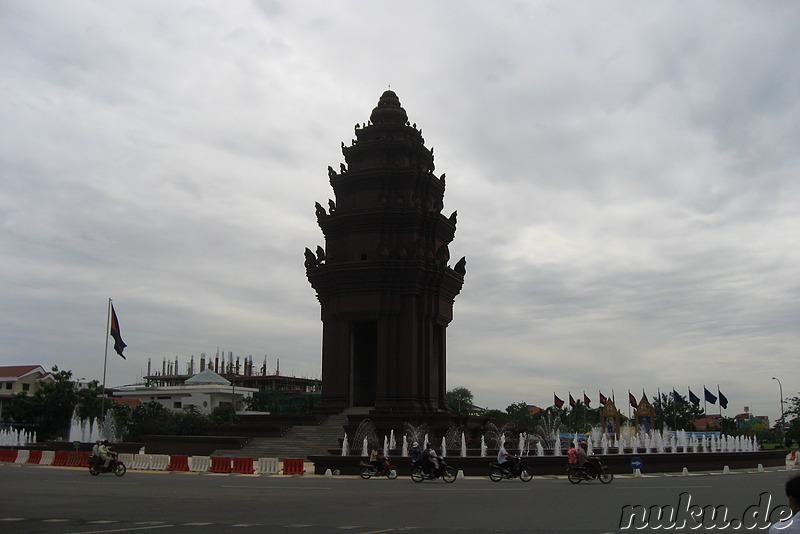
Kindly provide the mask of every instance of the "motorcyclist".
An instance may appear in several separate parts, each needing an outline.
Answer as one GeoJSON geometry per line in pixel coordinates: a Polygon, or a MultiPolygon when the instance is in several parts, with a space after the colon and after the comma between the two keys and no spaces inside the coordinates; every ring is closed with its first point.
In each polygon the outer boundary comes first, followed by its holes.
{"type": "Polygon", "coordinates": [[[579,464],[578,463],[578,454],[574,442],[570,447],[567,452],[568,464],[573,465],[579,464]]]}
{"type": "Polygon", "coordinates": [[[375,447],[372,447],[370,451],[369,462],[376,470],[380,470],[380,463],[378,460],[378,453],[375,447]]]}
{"type": "Polygon", "coordinates": [[[98,465],[100,460],[100,454],[99,449],[102,443],[102,440],[97,440],[93,445],[91,450],[90,457],[90,462],[95,465],[98,465]]]}
{"type": "Polygon", "coordinates": [[[422,453],[419,443],[415,441],[412,443],[411,454],[412,463],[417,464],[420,460],[422,453]]]}
{"type": "Polygon", "coordinates": [[[501,468],[505,469],[510,473],[515,475],[519,464],[519,460],[517,456],[510,453],[505,449],[505,443],[501,443],[500,448],[497,457],[497,461],[501,468]]]}
{"type": "Polygon", "coordinates": [[[103,467],[108,468],[112,458],[109,447],[109,443],[108,440],[103,440],[98,449],[100,459],[103,461],[103,467]]]}
{"type": "Polygon", "coordinates": [[[423,469],[427,474],[435,476],[439,470],[440,464],[438,455],[435,450],[430,444],[428,446],[423,455],[423,469]]]}
{"type": "Polygon", "coordinates": [[[589,457],[586,452],[587,443],[582,440],[576,450],[577,463],[582,467],[586,467],[588,476],[595,477],[600,473],[599,460],[595,457],[589,457]]]}

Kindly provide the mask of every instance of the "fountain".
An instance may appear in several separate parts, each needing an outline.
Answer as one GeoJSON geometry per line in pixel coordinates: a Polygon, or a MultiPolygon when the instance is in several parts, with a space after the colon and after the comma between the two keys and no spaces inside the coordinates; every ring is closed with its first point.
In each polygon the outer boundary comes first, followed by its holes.
{"type": "Polygon", "coordinates": [[[422,424],[417,427],[414,426],[409,423],[404,423],[403,425],[405,434],[408,438],[409,443],[417,442],[418,443],[423,444],[423,450],[427,444],[427,438],[423,439],[426,434],[428,430],[428,426],[426,424],[422,424]]]}
{"type": "Polygon", "coordinates": [[[537,451],[537,456],[544,456],[544,448],[541,442],[537,441],[536,443],[537,451]]]}
{"type": "Polygon", "coordinates": [[[362,444],[362,453],[367,450],[367,452],[361,456],[368,456],[370,446],[375,447],[377,450],[379,444],[379,440],[373,423],[367,418],[365,418],[359,423],[353,439],[354,446],[358,446],[358,444],[362,444]]]}
{"type": "MultiPolygon", "coordinates": [[[[464,434],[462,426],[450,426],[445,433],[442,444],[444,450],[446,449],[452,451],[459,450],[463,446],[465,451],[464,434]]],[[[465,454],[462,454],[463,457],[465,454]]]]}
{"type": "Polygon", "coordinates": [[[486,457],[487,455],[487,446],[485,442],[485,437],[481,436],[480,452],[480,456],[482,457],[486,457]]]}
{"type": "Polygon", "coordinates": [[[0,445],[5,446],[19,447],[27,444],[36,442],[36,432],[30,433],[25,430],[15,430],[12,428],[8,428],[0,430],[0,445]]]}
{"type": "Polygon", "coordinates": [[[390,433],[389,445],[389,449],[394,450],[398,447],[397,446],[395,436],[393,428],[390,433]]]}
{"type": "Polygon", "coordinates": [[[389,456],[389,440],[387,436],[384,436],[383,454],[384,458],[389,456]]]}
{"type": "Polygon", "coordinates": [[[447,453],[447,448],[446,437],[444,436],[442,437],[441,446],[441,455],[442,457],[446,457],[447,453]]]}
{"type": "Polygon", "coordinates": [[[463,431],[462,430],[461,437],[461,457],[466,457],[467,455],[467,447],[465,435],[463,431]]]}
{"type": "Polygon", "coordinates": [[[341,455],[346,457],[349,453],[349,446],[347,434],[345,431],[344,437],[342,443],[342,450],[341,455]]]}
{"type": "Polygon", "coordinates": [[[409,455],[408,442],[407,438],[404,434],[403,438],[403,442],[402,447],[401,456],[406,457],[409,455]]]}

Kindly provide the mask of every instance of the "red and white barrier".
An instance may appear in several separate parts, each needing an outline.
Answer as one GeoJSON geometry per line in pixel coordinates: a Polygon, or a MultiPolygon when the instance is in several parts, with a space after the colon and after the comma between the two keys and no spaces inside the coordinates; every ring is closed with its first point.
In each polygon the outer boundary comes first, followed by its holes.
{"type": "MultiPolygon", "coordinates": [[[[120,453],[119,458],[129,470],[183,471],[201,473],[221,473],[270,475],[283,474],[305,474],[304,462],[302,458],[283,458],[283,463],[277,458],[255,458],[245,457],[239,458],[178,455],[144,454],[120,453]]],[[[0,462],[19,464],[74,467],[88,467],[90,453],[81,451],[64,451],[17,449],[0,449],[0,462]]]]}

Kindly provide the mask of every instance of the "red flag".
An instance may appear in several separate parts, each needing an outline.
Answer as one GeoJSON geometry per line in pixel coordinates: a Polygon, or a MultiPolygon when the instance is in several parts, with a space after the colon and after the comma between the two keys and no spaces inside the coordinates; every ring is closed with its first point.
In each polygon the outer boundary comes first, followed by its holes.
{"type": "Polygon", "coordinates": [[[589,407],[590,405],[590,400],[588,396],[587,396],[584,391],[584,397],[583,401],[586,406],[589,407]]]}
{"type": "Polygon", "coordinates": [[[115,342],[114,347],[115,351],[124,359],[126,359],[123,353],[124,348],[127,346],[122,339],[121,335],[118,320],[112,303],[111,308],[111,318],[110,335],[114,338],[115,342]]]}
{"type": "Polygon", "coordinates": [[[629,391],[629,402],[632,407],[636,408],[638,407],[638,403],[634,395],[629,391]]]}
{"type": "Polygon", "coordinates": [[[562,400],[554,393],[554,405],[559,408],[563,407],[564,401],[562,400]]]}
{"type": "Polygon", "coordinates": [[[570,392],[569,397],[569,401],[570,407],[575,408],[577,403],[576,402],[570,392]]]}
{"type": "Polygon", "coordinates": [[[603,392],[599,392],[599,403],[604,406],[607,403],[608,399],[601,393],[603,392]]]}

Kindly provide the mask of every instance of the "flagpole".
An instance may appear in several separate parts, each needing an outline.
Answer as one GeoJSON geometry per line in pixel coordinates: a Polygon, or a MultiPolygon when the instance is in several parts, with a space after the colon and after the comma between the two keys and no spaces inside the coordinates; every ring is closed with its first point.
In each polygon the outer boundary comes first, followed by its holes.
{"type": "Polygon", "coordinates": [[[705,384],[704,386],[704,415],[708,416],[707,415],[707,400],[705,392],[706,390],[705,384]]]}
{"type": "Polygon", "coordinates": [[[660,386],[657,389],[658,400],[658,404],[659,428],[663,433],[664,428],[663,411],[663,402],[660,391],[660,386]]]}
{"type": "Polygon", "coordinates": [[[102,389],[101,408],[101,422],[104,423],[106,388],[107,357],[108,351],[108,340],[110,328],[110,320],[112,300],[111,298],[108,299],[107,322],[107,326],[105,332],[105,345],[104,360],[102,389]]]}

